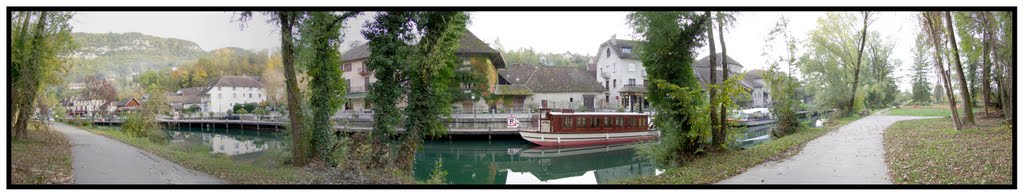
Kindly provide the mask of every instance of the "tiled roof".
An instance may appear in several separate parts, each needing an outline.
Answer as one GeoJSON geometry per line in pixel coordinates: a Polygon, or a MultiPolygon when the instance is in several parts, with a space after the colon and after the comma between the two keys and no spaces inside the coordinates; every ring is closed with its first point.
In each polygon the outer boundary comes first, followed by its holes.
{"type": "Polygon", "coordinates": [[[208,91],[215,87],[244,87],[259,88],[263,88],[263,84],[250,77],[246,76],[235,76],[225,75],[215,81],[198,93],[198,95],[202,95],[207,94],[208,91]]]}
{"type": "MultiPolygon", "coordinates": [[[[500,52],[492,48],[478,38],[471,32],[467,30],[460,39],[459,46],[456,51],[456,55],[477,55],[491,57],[492,64],[497,68],[502,68],[506,66],[500,52]]],[[[367,42],[349,50],[341,57],[342,62],[364,59],[369,57],[371,53],[368,46],[369,42],[367,42]]]]}
{"type": "Polygon", "coordinates": [[[760,82],[756,81],[762,79],[763,79],[763,75],[765,74],[765,71],[760,69],[754,69],[756,70],[751,70],[746,72],[745,75],[746,75],[744,79],[754,87],[763,87],[764,85],[760,82]]]}
{"type": "MultiPolygon", "coordinates": [[[[710,61],[709,56],[707,56],[694,62],[694,67],[700,67],[707,68],[710,61]]],[[[728,59],[727,57],[728,64],[732,64],[741,66],[742,68],[742,64],[741,64],[735,60],[730,57],[728,59]]],[[[716,53],[717,65],[715,66],[721,66],[720,62],[721,64],[722,57],[721,53],[716,53]]]]}
{"type": "Polygon", "coordinates": [[[583,68],[571,67],[542,66],[528,65],[523,65],[512,65],[497,71],[513,85],[524,85],[534,93],[580,92],[602,92],[606,89],[596,80],[595,76],[583,68]]]}
{"type": "Polygon", "coordinates": [[[178,92],[174,93],[167,93],[167,99],[168,103],[175,103],[186,104],[201,103],[201,98],[200,93],[204,91],[207,87],[192,87],[188,88],[181,88],[178,92]]]}
{"type": "MultiPolygon", "coordinates": [[[[619,58],[624,59],[639,59],[639,56],[637,52],[638,41],[630,40],[616,39],[612,38],[602,44],[598,47],[602,49],[606,46],[611,46],[612,50],[619,58]],[[622,52],[621,47],[626,47],[631,48],[631,52],[627,54],[622,52]]],[[[599,51],[598,55],[606,53],[604,51],[599,51]]]]}
{"type": "Polygon", "coordinates": [[[532,95],[534,94],[532,90],[528,87],[526,85],[520,84],[513,84],[511,85],[497,85],[495,89],[495,94],[498,95],[532,95]]]}

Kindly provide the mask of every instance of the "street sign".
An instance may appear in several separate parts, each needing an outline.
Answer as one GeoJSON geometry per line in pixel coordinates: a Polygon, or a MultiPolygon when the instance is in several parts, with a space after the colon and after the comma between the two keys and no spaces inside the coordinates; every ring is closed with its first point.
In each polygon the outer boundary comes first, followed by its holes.
{"type": "Polygon", "coordinates": [[[519,122],[514,116],[512,117],[508,117],[506,121],[507,121],[507,127],[512,128],[518,128],[519,122]]]}

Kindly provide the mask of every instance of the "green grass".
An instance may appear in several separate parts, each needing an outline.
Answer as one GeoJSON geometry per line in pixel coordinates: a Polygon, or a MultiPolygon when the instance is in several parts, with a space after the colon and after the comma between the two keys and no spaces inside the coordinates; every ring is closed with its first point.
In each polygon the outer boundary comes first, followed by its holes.
{"type": "Polygon", "coordinates": [[[750,168],[771,160],[779,160],[797,154],[804,144],[837,128],[859,119],[861,117],[848,117],[840,119],[823,127],[815,128],[807,127],[793,134],[744,150],[738,150],[709,154],[678,167],[669,169],[660,175],[643,177],[626,180],[619,183],[632,184],[711,184],[741,173],[750,168]]]}
{"type": "MultiPolygon", "coordinates": [[[[913,105],[904,106],[900,108],[892,109],[884,113],[884,115],[903,116],[942,116],[947,117],[952,116],[948,106],[949,105],[937,104],[934,105],[926,106],[911,106],[913,105]]],[[[976,112],[983,111],[983,108],[973,108],[973,111],[976,112]]],[[[962,108],[958,110],[963,116],[963,112],[962,108]]]]}
{"type": "Polygon", "coordinates": [[[977,117],[975,126],[969,126],[962,130],[956,131],[953,127],[951,119],[947,118],[915,120],[898,122],[889,127],[884,134],[884,144],[886,152],[886,161],[890,169],[890,177],[895,183],[902,184],[1011,184],[1013,180],[1013,131],[1008,125],[1002,124],[1003,120],[998,118],[987,118],[977,117]]]}
{"type": "Polygon", "coordinates": [[[35,122],[31,122],[28,127],[28,136],[23,139],[11,139],[10,157],[11,165],[11,184],[68,184],[73,182],[72,169],[72,165],[71,144],[63,134],[51,129],[44,127],[42,123],[35,122]]]}
{"type": "Polygon", "coordinates": [[[191,169],[201,171],[236,184],[279,184],[298,183],[302,177],[302,169],[297,167],[287,166],[281,166],[277,168],[270,168],[249,163],[237,162],[224,155],[212,153],[208,150],[202,149],[197,149],[185,150],[154,142],[146,138],[132,137],[114,128],[106,127],[78,127],[86,130],[111,138],[121,141],[125,143],[147,151],[191,169]]]}

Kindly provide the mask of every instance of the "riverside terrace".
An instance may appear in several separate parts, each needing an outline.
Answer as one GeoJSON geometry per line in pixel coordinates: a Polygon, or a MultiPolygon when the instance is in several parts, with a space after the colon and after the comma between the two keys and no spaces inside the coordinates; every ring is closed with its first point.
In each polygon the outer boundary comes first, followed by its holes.
{"type": "MultiPolygon", "coordinates": [[[[450,129],[448,135],[477,135],[518,136],[519,129],[528,129],[533,127],[531,114],[522,113],[520,114],[480,114],[476,115],[454,114],[452,118],[447,121],[450,129]],[[507,126],[507,118],[513,116],[520,122],[518,128],[511,128],[507,126]]],[[[170,127],[196,127],[219,128],[231,128],[267,131],[281,131],[287,128],[288,120],[283,118],[255,120],[246,119],[232,120],[226,120],[222,118],[187,118],[169,119],[159,118],[158,122],[162,125],[170,127]]],[[[362,117],[342,118],[336,116],[332,119],[335,121],[335,129],[340,132],[367,132],[372,130],[372,118],[368,118],[369,114],[362,117]]],[[[110,120],[96,119],[91,122],[96,125],[113,126],[118,126],[123,122],[119,119],[110,120]]],[[[403,131],[403,128],[398,128],[397,131],[403,131]]]]}

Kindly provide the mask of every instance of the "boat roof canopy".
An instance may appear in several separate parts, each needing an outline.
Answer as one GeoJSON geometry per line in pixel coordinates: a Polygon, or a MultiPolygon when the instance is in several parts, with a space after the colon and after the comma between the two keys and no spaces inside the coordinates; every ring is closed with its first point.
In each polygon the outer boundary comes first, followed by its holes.
{"type": "Polygon", "coordinates": [[[759,113],[770,113],[769,109],[767,108],[751,108],[753,109],[749,109],[741,110],[741,112],[746,114],[759,113]]]}

